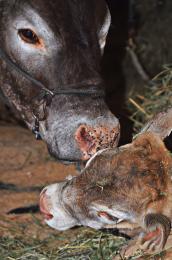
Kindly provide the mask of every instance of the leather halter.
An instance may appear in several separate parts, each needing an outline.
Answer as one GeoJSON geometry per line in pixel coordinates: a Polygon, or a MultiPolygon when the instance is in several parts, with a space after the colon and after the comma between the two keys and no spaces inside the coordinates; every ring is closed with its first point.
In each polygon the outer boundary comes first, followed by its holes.
{"type": "Polygon", "coordinates": [[[40,105],[43,105],[43,117],[40,117],[40,113],[36,114],[33,108],[32,112],[35,122],[32,131],[35,135],[36,139],[41,139],[41,135],[39,129],[40,121],[44,121],[46,118],[46,107],[50,105],[52,100],[54,96],[59,95],[67,95],[88,96],[92,96],[96,98],[102,98],[105,96],[105,92],[102,88],[98,88],[102,83],[102,81],[98,78],[94,78],[87,80],[74,84],[70,84],[63,86],[58,90],[51,90],[44,86],[44,84],[30,75],[29,73],[24,70],[19,66],[1,49],[0,50],[0,59],[5,61],[8,66],[13,69],[24,77],[32,83],[40,88],[40,94],[36,95],[33,99],[37,99],[38,100],[40,105]],[[81,88],[75,88],[77,87],[83,87],[81,88]],[[64,89],[61,88],[63,87],[64,89]],[[82,88],[85,87],[84,89],[82,88]]]}

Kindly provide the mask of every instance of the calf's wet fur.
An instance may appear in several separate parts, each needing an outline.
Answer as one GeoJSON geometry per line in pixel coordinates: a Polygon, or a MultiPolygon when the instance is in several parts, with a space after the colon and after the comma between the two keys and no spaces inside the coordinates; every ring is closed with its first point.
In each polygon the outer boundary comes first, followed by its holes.
{"type": "MultiPolygon", "coordinates": [[[[171,179],[172,159],[170,154],[163,143],[163,139],[170,134],[172,127],[172,123],[171,119],[172,109],[168,109],[166,112],[158,114],[153,120],[149,122],[145,128],[134,138],[132,143],[113,149],[105,149],[100,151],[89,160],[85,168],[80,175],[69,180],[48,186],[42,191],[40,199],[40,207],[45,216],[46,221],[48,225],[59,230],[64,230],[72,227],[76,225],[85,225],[96,229],[105,228],[116,228],[120,230],[129,230],[141,228],[135,238],[139,249],[149,253],[153,253],[161,251],[164,247],[169,236],[171,228],[172,212],[172,186],[171,179]]],[[[121,253],[127,255],[126,247],[121,253]]]]}

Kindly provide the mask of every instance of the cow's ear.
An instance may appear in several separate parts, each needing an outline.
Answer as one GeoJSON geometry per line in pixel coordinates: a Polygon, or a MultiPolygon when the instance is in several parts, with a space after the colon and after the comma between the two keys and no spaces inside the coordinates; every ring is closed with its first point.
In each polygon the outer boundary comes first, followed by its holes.
{"type": "Polygon", "coordinates": [[[171,227],[171,222],[169,218],[164,215],[160,214],[149,214],[145,216],[144,223],[146,232],[141,235],[141,248],[144,250],[152,252],[157,252],[161,251],[164,247],[166,243],[168,237],[170,233],[171,227]]]}
{"type": "Polygon", "coordinates": [[[108,7],[107,6],[107,11],[105,17],[104,16],[104,21],[101,28],[100,29],[98,33],[99,45],[100,45],[101,53],[103,56],[104,48],[106,43],[106,39],[109,29],[111,22],[111,15],[108,7]]]}

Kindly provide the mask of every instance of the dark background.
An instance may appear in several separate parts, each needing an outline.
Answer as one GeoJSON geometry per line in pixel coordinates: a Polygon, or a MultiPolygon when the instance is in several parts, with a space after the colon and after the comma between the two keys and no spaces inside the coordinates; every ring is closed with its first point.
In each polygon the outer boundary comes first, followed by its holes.
{"type": "Polygon", "coordinates": [[[131,139],[132,131],[132,123],[128,120],[129,114],[126,108],[128,93],[131,97],[136,91],[144,91],[145,83],[142,79],[133,65],[130,57],[126,52],[128,37],[132,35],[137,46],[136,53],[144,69],[151,79],[153,77],[162,70],[162,65],[172,63],[172,52],[171,48],[172,44],[172,1],[170,0],[106,0],[111,12],[112,20],[112,24],[109,31],[105,52],[102,63],[102,70],[107,87],[106,92],[106,100],[112,112],[119,117],[122,131],[122,136],[121,143],[126,143],[131,139]]]}

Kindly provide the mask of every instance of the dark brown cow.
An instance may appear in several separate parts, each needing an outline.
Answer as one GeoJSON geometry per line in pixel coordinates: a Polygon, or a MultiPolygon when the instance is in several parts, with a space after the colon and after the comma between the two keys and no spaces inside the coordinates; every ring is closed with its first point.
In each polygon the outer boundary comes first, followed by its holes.
{"type": "Polygon", "coordinates": [[[0,0],[0,28],[1,32],[0,43],[0,88],[5,100],[12,108],[15,114],[24,120],[30,129],[33,129],[37,136],[42,138],[47,144],[50,152],[57,158],[64,160],[72,161],[87,160],[97,151],[101,148],[114,147],[117,145],[119,137],[119,122],[111,113],[108,109],[104,101],[103,92],[103,84],[99,73],[100,69],[100,61],[110,23],[110,16],[108,8],[103,0],[67,0],[63,1],[57,0],[52,0],[48,1],[42,0],[0,0]]]}

